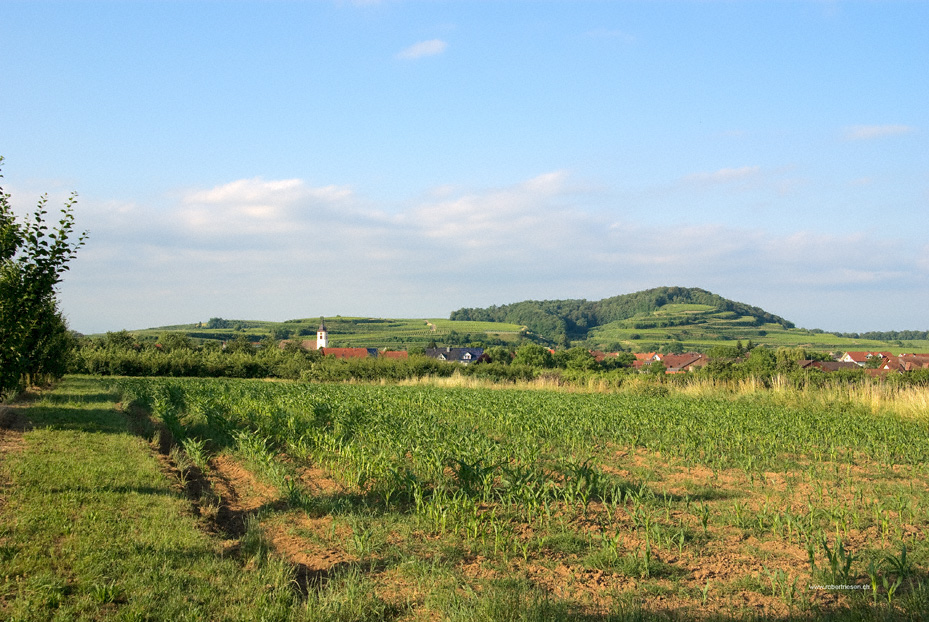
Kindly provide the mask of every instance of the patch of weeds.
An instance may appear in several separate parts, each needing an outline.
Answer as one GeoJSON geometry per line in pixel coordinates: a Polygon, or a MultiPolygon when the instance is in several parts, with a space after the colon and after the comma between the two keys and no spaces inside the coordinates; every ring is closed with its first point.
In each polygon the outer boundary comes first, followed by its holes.
{"type": "Polygon", "coordinates": [[[268,557],[265,562],[261,572],[265,587],[258,600],[265,610],[263,619],[288,619],[296,600],[294,588],[296,584],[295,570],[293,566],[284,560],[274,557],[268,557]]]}
{"type": "Polygon", "coordinates": [[[281,486],[283,498],[285,499],[289,507],[296,509],[303,509],[311,513],[315,508],[315,503],[311,495],[307,494],[302,485],[295,479],[288,475],[284,477],[281,486]]]}
{"type": "Polygon", "coordinates": [[[580,555],[586,553],[589,549],[589,545],[587,539],[573,532],[564,531],[559,533],[554,534],[546,539],[545,548],[551,552],[556,554],[573,555],[580,555]]]}
{"type": "Polygon", "coordinates": [[[446,564],[453,565],[462,562],[466,556],[466,552],[464,548],[453,543],[448,543],[442,542],[439,546],[436,557],[439,562],[446,564]]]}
{"type": "Polygon", "coordinates": [[[39,572],[30,578],[21,585],[20,602],[34,617],[39,611],[59,609],[70,590],[65,579],[49,572],[39,572]]]}
{"type": "Polygon", "coordinates": [[[900,595],[897,600],[897,604],[903,611],[918,611],[925,612],[929,611],[929,584],[919,581],[913,589],[900,595]]]}
{"type": "Polygon", "coordinates": [[[752,592],[766,595],[770,594],[770,585],[765,582],[762,577],[755,574],[745,574],[731,581],[721,584],[718,591],[720,594],[727,595],[737,594],[741,592],[752,592]]]}
{"type": "Polygon", "coordinates": [[[222,504],[222,500],[210,490],[201,491],[200,498],[198,504],[200,516],[209,523],[216,523],[219,518],[220,511],[222,504]]]}
{"type": "Polygon", "coordinates": [[[613,571],[620,570],[622,566],[621,562],[625,556],[620,556],[616,550],[608,546],[602,548],[591,553],[584,558],[583,562],[586,567],[607,571],[613,571]]]}
{"type": "Polygon", "coordinates": [[[402,616],[406,610],[402,607],[388,603],[375,594],[373,583],[355,566],[333,575],[323,588],[309,593],[304,607],[305,619],[309,622],[371,622],[396,619],[402,616]]]}
{"type": "Polygon", "coordinates": [[[643,583],[639,588],[642,594],[652,597],[665,596],[673,595],[677,590],[673,587],[653,582],[643,583]]]}
{"type": "Polygon", "coordinates": [[[262,530],[259,518],[254,515],[246,517],[245,526],[245,532],[242,536],[239,543],[239,550],[242,558],[247,564],[259,567],[264,566],[268,559],[270,554],[271,546],[262,530]]]}
{"type": "Polygon", "coordinates": [[[7,562],[13,559],[16,555],[19,550],[19,547],[4,544],[0,544],[0,562],[7,562]]]}
{"type": "Polygon", "coordinates": [[[428,560],[415,557],[408,557],[397,564],[398,571],[405,576],[415,580],[432,579],[439,573],[447,573],[448,569],[440,563],[438,559],[434,557],[428,560]]]}
{"type": "Polygon", "coordinates": [[[640,593],[633,591],[627,591],[619,594],[614,597],[612,606],[609,615],[606,619],[613,621],[637,621],[641,621],[663,619],[647,609],[647,603],[640,593]]]}
{"type": "Polygon", "coordinates": [[[566,603],[552,600],[549,596],[524,579],[504,579],[492,582],[479,591],[467,588],[463,591],[452,591],[443,607],[445,618],[448,622],[463,621],[524,622],[563,621],[576,618],[571,613],[566,603]]]}
{"type": "Polygon", "coordinates": [[[92,599],[97,605],[104,605],[119,602],[124,600],[124,590],[114,580],[100,582],[94,583],[90,588],[89,592],[92,599]]]}

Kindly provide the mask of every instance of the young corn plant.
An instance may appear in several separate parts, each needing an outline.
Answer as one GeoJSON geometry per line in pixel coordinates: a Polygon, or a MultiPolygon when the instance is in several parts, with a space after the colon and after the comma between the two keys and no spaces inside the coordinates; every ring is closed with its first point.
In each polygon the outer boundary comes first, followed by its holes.
{"type": "Polygon", "coordinates": [[[187,437],[181,442],[184,452],[192,463],[199,469],[202,474],[209,474],[209,457],[206,450],[204,440],[191,437],[187,437]]]}
{"type": "Polygon", "coordinates": [[[841,538],[837,537],[834,548],[830,548],[828,542],[823,538],[821,543],[829,565],[829,576],[832,583],[838,585],[845,585],[849,584],[851,573],[851,567],[853,563],[857,558],[849,551],[845,549],[844,544],[841,538]]]}
{"type": "Polygon", "coordinates": [[[707,535],[710,513],[709,509],[706,503],[701,503],[699,507],[700,512],[699,516],[704,535],[707,535]]]}
{"type": "Polygon", "coordinates": [[[869,563],[867,573],[874,603],[876,604],[878,600],[878,592],[879,580],[881,577],[876,561],[872,559],[869,563]]]}

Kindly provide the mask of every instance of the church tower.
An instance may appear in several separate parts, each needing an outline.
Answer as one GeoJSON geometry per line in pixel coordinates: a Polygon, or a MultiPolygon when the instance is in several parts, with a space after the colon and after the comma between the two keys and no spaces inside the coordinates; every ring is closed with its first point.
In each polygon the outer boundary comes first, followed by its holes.
{"type": "Polygon", "coordinates": [[[322,349],[328,347],[328,334],[322,316],[321,319],[321,323],[319,328],[317,332],[316,350],[322,349]]]}

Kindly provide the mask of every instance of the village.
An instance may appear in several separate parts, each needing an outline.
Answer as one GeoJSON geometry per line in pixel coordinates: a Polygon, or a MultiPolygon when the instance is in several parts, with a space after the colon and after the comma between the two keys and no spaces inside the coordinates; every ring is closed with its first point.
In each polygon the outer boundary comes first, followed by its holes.
{"type": "MultiPolygon", "coordinates": [[[[815,360],[807,359],[796,361],[799,369],[814,369],[825,372],[864,370],[867,375],[878,377],[895,373],[903,373],[920,369],[929,369],[929,353],[905,353],[897,355],[887,351],[849,351],[833,356],[833,360],[815,360]]],[[[663,369],[664,374],[678,374],[691,372],[706,366],[712,360],[707,354],[696,352],[674,353],[636,352],[630,366],[636,371],[643,373],[663,369]]],[[[317,350],[325,356],[340,359],[363,359],[370,358],[407,359],[410,352],[403,350],[382,350],[372,347],[329,347],[329,334],[324,322],[321,323],[315,340],[303,340],[299,344],[304,350],[317,350]]],[[[426,347],[422,353],[429,358],[466,365],[494,361],[482,347],[450,347],[426,347]]],[[[590,350],[589,354],[598,364],[612,357],[616,358],[625,353],[590,350]]],[[[285,348],[291,340],[281,340],[280,347],[285,348]]],[[[549,349],[550,354],[554,354],[555,350],[549,349]]]]}

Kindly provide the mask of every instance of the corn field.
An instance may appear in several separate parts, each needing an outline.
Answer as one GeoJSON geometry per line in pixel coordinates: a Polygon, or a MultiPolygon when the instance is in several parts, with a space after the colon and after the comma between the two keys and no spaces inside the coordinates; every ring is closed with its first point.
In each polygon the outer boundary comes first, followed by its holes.
{"type": "MultiPolygon", "coordinates": [[[[273,383],[258,381],[186,379],[115,379],[124,404],[142,406],[205,473],[218,455],[233,456],[278,492],[278,512],[289,517],[333,517],[331,533],[311,536],[341,548],[376,584],[411,564],[428,563],[451,583],[474,587],[518,577],[532,594],[587,614],[631,607],[700,616],[749,610],[779,615],[829,611],[887,618],[929,609],[927,528],[929,524],[929,416],[902,416],[874,402],[843,394],[782,396],[776,392],[664,394],[502,390],[427,386],[273,383]],[[305,474],[309,471],[338,482],[338,487],[322,493],[305,474]]],[[[436,607],[426,587],[407,589],[407,607],[426,616],[436,607]]]]}

